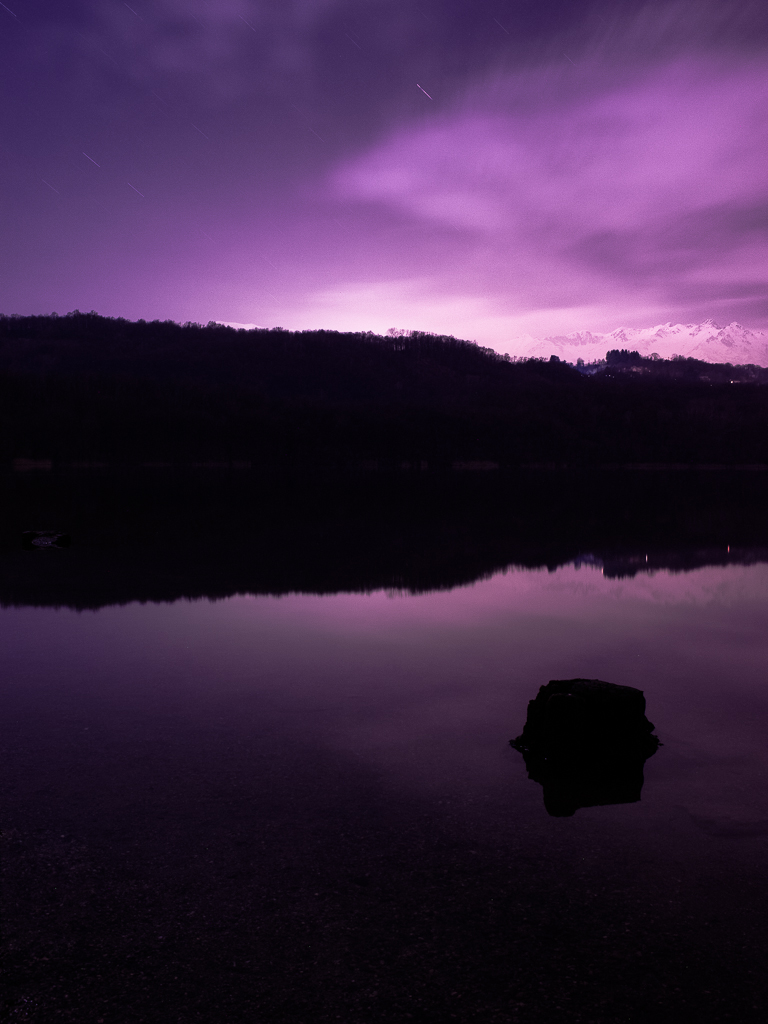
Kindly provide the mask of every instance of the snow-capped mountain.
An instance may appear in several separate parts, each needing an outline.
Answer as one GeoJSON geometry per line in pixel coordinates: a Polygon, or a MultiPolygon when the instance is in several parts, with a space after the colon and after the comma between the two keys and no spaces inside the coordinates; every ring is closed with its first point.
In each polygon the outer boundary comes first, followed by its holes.
{"type": "Polygon", "coordinates": [[[231,322],[225,321],[214,321],[218,324],[231,327],[238,329],[250,330],[257,329],[264,329],[262,326],[251,323],[231,322]]]}
{"type": "Polygon", "coordinates": [[[710,319],[700,324],[675,324],[669,323],[647,328],[619,328],[609,333],[575,332],[568,335],[536,339],[528,335],[509,341],[509,351],[517,356],[549,358],[552,353],[572,364],[581,358],[586,363],[604,359],[607,351],[614,349],[636,350],[645,357],[655,353],[664,358],[670,358],[674,355],[688,356],[712,363],[753,364],[768,367],[768,332],[748,329],[735,322],[721,328],[710,319]]]}

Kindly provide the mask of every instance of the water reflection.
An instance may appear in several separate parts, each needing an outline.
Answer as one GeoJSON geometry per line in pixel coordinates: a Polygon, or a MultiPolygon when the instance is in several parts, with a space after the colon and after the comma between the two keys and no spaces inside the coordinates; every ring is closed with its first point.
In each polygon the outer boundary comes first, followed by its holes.
{"type": "Polygon", "coordinates": [[[135,473],[73,472],[60,475],[0,475],[0,605],[66,606],[83,609],[139,601],[166,601],[199,597],[219,598],[241,593],[261,594],[366,592],[385,589],[417,593],[460,587],[511,567],[556,569],[568,565],[598,568],[605,577],[625,579],[660,570],[686,571],[711,565],[750,564],[768,560],[768,473],[517,473],[492,479],[456,479],[452,476],[374,479],[344,476],[278,480],[249,475],[191,472],[135,473]],[[71,535],[72,549],[58,548],[71,535]]]}
{"type": "MultiPolygon", "coordinates": [[[[306,510],[280,524],[245,493],[184,507],[184,489],[164,505],[140,504],[122,490],[125,506],[82,505],[78,531],[63,510],[41,505],[38,525],[72,529],[71,550],[22,551],[16,531],[0,572],[1,595],[39,605],[60,597],[70,608],[15,607],[0,611],[3,711],[0,718],[5,886],[16,1017],[36,1021],[103,1018],[120,1005],[148,1020],[333,1021],[355,992],[372,993],[354,1020],[505,1021],[753,1020],[764,995],[768,733],[768,565],[731,566],[610,578],[604,563],[499,573],[468,586],[415,594],[404,589],[126,604],[80,613],[70,609],[132,594],[161,597],[313,580],[338,589],[364,579],[455,580],[455,568],[476,568],[544,540],[544,528],[507,504],[483,511],[491,492],[470,493],[464,504],[410,506],[397,518],[392,494],[345,521],[338,494],[314,523],[306,510]],[[550,813],[581,811],[567,821],[549,816],[508,741],[540,683],[546,680],[542,732],[531,714],[524,753],[543,784],[550,813]],[[642,798],[643,763],[656,742],[645,717],[642,688],[665,746],[647,764],[642,798]],[[606,690],[595,679],[629,684],[606,690]]],[[[648,540],[634,519],[623,544],[648,540]]]]}
{"type": "Polygon", "coordinates": [[[529,777],[543,786],[545,807],[552,817],[572,816],[579,808],[639,802],[644,780],[643,764],[658,748],[660,741],[653,735],[654,725],[645,717],[645,699],[642,690],[592,679],[551,680],[528,705],[527,719],[522,734],[509,743],[523,754],[529,777]]]}

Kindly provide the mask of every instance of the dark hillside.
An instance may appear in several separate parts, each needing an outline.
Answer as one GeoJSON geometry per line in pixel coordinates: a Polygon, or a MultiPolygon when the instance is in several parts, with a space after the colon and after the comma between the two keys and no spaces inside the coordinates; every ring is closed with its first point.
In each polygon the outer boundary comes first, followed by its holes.
{"type": "Polygon", "coordinates": [[[658,357],[643,357],[636,351],[612,350],[606,353],[605,363],[600,365],[601,376],[606,379],[622,377],[642,377],[646,379],[728,384],[749,383],[768,384],[768,369],[754,364],[734,365],[730,363],[714,364],[690,357],[676,356],[670,359],[662,359],[658,357]]]}
{"type": "MultiPolygon", "coordinates": [[[[213,323],[180,325],[173,322],[132,322],[76,312],[63,317],[0,317],[0,369],[15,376],[83,378],[108,378],[124,382],[138,380],[210,387],[233,387],[278,400],[344,402],[390,401],[396,394],[403,401],[464,402],[479,389],[504,389],[522,370],[494,351],[455,338],[418,334],[406,337],[382,337],[367,333],[342,333],[331,331],[238,330],[213,323]]],[[[565,364],[544,370],[546,377],[575,377],[565,364]]]]}
{"type": "Polygon", "coordinates": [[[427,334],[393,337],[325,331],[237,330],[219,325],[131,322],[75,312],[64,317],[0,317],[0,461],[31,460],[60,464],[105,462],[111,464],[236,462],[262,468],[431,469],[489,466],[638,464],[768,464],[768,375],[757,368],[716,367],[691,360],[642,360],[633,353],[612,353],[601,371],[589,376],[559,361],[515,361],[469,342],[427,334]]]}

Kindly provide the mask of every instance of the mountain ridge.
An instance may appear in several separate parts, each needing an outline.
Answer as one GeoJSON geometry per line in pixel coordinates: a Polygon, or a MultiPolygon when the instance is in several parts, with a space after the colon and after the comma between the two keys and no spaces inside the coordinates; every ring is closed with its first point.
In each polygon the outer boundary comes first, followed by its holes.
{"type": "Polygon", "coordinates": [[[747,328],[735,321],[722,327],[709,318],[701,324],[674,324],[670,322],[646,328],[619,328],[607,333],[597,333],[582,331],[539,339],[527,335],[512,339],[509,343],[511,354],[528,358],[548,358],[553,354],[570,363],[576,363],[580,358],[586,363],[604,360],[608,351],[615,349],[637,350],[644,357],[656,355],[665,360],[679,355],[712,363],[751,364],[768,367],[768,332],[747,328]]]}

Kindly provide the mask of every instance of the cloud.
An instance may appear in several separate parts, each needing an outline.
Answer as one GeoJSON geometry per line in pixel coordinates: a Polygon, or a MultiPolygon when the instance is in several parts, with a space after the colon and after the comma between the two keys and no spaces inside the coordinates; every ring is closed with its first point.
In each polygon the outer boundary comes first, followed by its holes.
{"type": "Polygon", "coordinates": [[[285,94],[297,85],[311,81],[316,71],[316,34],[318,27],[344,0],[282,0],[272,5],[248,0],[155,0],[151,3],[86,0],[63,6],[42,2],[34,24],[34,33],[20,38],[17,47],[26,63],[33,62],[43,77],[54,69],[63,81],[101,81],[108,72],[116,82],[128,82],[151,88],[167,88],[182,93],[187,102],[221,106],[247,95],[285,94]]]}
{"type": "Polygon", "coordinates": [[[305,307],[299,315],[298,324],[303,327],[315,326],[341,330],[372,330],[376,333],[384,333],[391,327],[420,330],[427,329],[449,333],[459,333],[478,329],[486,331],[500,326],[504,319],[478,297],[459,293],[441,294],[440,282],[427,277],[420,278],[346,282],[313,292],[306,299],[305,307]]]}
{"type": "Polygon", "coordinates": [[[499,345],[507,332],[543,334],[711,316],[752,323],[768,314],[765,268],[767,6],[758,0],[623,0],[539,0],[496,9],[462,0],[132,0],[35,0],[0,42],[0,70],[9,100],[0,112],[6,167],[8,272],[14,282],[4,301],[21,310],[95,306],[106,312],[145,314],[149,302],[161,317],[294,323],[309,310],[366,328],[409,326],[454,333],[499,345]],[[141,209],[127,193],[126,179],[147,195],[141,209]]]}
{"type": "Polygon", "coordinates": [[[474,293],[457,285],[446,288],[445,281],[437,277],[425,276],[385,280],[341,281],[334,286],[316,290],[308,295],[283,318],[294,329],[321,328],[352,331],[370,330],[383,334],[391,327],[409,330],[423,330],[473,340],[505,350],[503,339],[527,332],[540,335],[552,330],[570,331],[575,319],[585,318],[593,323],[605,312],[596,307],[568,308],[523,314],[511,308],[504,296],[474,293]]]}
{"type": "MultiPolygon", "coordinates": [[[[501,265],[509,268],[506,287],[524,308],[638,298],[644,303],[686,301],[697,282],[705,281],[711,299],[755,292],[768,264],[768,66],[758,59],[750,63],[687,57],[659,66],[608,76],[603,68],[538,69],[490,81],[431,123],[400,129],[366,153],[336,168],[330,189],[340,201],[379,204],[422,222],[425,231],[449,227],[459,232],[462,261],[469,247],[498,287],[501,265]]],[[[450,276],[450,257],[446,257],[443,273],[450,276]]]]}

